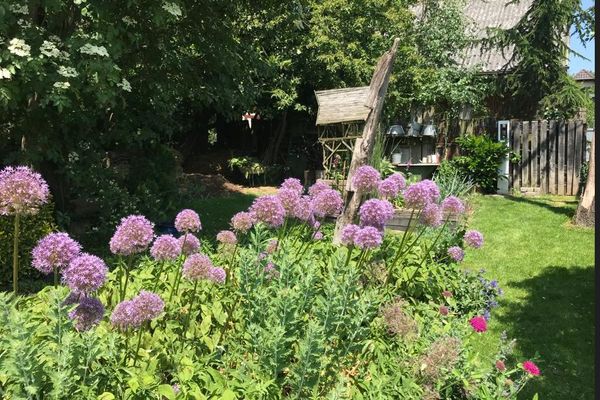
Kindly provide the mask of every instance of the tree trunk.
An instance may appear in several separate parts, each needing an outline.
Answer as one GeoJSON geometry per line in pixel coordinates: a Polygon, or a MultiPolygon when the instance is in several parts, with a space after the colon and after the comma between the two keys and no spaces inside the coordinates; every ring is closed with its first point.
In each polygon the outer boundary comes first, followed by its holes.
{"type": "Polygon", "coordinates": [[[280,148],[283,139],[287,131],[287,111],[283,111],[282,118],[280,124],[274,138],[271,140],[263,157],[263,164],[270,165],[276,162],[276,158],[280,148]]]}
{"type": "Polygon", "coordinates": [[[584,226],[593,227],[595,222],[595,134],[593,135],[590,152],[589,170],[586,185],[578,206],[575,218],[576,224],[584,226]]]}
{"type": "Polygon", "coordinates": [[[353,191],[351,182],[354,172],[357,168],[366,164],[370,158],[373,148],[385,97],[387,90],[399,42],[397,37],[393,43],[392,48],[381,57],[376,68],[370,84],[369,94],[366,103],[371,109],[364,126],[362,137],[356,140],[346,182],[345,193],[345,207],[341,214],[338,218],[336,224],[333,242],[339,245],[341,237],[341,231],[344,226],[353,222],[355,219],[364,196],[363,193],[353,191]]]}

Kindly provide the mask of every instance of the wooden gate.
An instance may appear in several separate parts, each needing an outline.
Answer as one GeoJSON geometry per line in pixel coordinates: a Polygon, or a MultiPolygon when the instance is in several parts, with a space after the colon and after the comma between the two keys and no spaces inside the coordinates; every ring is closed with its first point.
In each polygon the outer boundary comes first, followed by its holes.
{"type": "Polygon", "coordinates": [[[553,120],[521,121],[511,121],[511,135],[510,146],[513,152],[520,157],[520,161],[509,164],[510,182],[510,187],[524,191],[532,190],[544,194],[575,195],[579,192],[580,174],[582,164],[585,160],[586,144],[586,125],[584,121],[578,120],[557,121],[553,120]]]}

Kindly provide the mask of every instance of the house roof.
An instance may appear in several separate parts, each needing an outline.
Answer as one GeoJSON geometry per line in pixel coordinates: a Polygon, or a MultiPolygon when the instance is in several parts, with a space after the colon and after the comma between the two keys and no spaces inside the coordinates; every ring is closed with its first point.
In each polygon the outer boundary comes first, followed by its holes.
{"type": "MultiPolygon", "coordinates": [[[[487,30],[491,28],[509,29],[513,27],[522,19],[529,9],[534,0],[521,0],[512,4],[509,0],[468,0],[465,5],[464,12],[471,26],[470,33],[477,40],[485,39],[488,35],[487,30]]],[[[475,44],[466,50],[464,55],[458,57],[459,64],[465,68],[471,68],[478,67],[485,73],[492,73],[499,72],[508,62],[512,56],[513,48],[507,48],[503,51],[497,48],[493,49],[483,50],[481,45],[475,44]]],[[[418,16],[421,14],[422,6],[415,6],[412,11],[418,16]]]]}
{"type": "Polygon", "coordinates": [[[316,125],[322,125],[366,120],[371,110],[367,105],[369,90],[369,86],[315,91],[318,107],[316,125]]]}
{"type": "Polygon", "coordinates": [[[580,71],[573,75],[573,78],[577,81],[594,81],[595,79],[595,73],[591,71],[584,69],[580,70],[580,71]]]}

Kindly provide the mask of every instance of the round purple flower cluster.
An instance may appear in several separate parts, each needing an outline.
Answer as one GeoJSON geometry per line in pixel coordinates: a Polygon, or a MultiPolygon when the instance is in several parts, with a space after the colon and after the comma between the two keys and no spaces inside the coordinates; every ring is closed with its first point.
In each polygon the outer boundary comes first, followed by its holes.
{"type": "Polygon", "coordinates": [[[441,209],[437,204],[433,203],[429,203],[424,206],[421,216],[422,223],[428,226],[433,227],[439,227],[442,223],[442,213],[441,209]]]}
{"type": "Polygon", "coordinates": [[[28,167],[24,166],[11,167],[9,166],[0,171],[0,215],[27,214],[32,214],[36,212],[39,206],[43,205],[48,201],[49,193],[49,189],[47,184],[40,174],[33,171],[28,167]]]}
{"type": "Polygon", "coordinates": [[[103,260],[96,256],[85,253],[82,254],[72,259],[67,267],[63,269],[63,280],[73,293],[80,294],[89,294],[102,286],[106,279],[108,269],[103,260]]]}
{"type": "Polygon", "coordinates": [[[318,181],[308,188],[308,192],[310,196],[314,198],[315,197],[321,192],[324,190],[331,189],[331,186],[326,183],[321,181],[318,181]]]}
{"type": "Polygon", "coordinates": [[[175,219],[175,227],[178,231],[182,233],[197,232],[202,229],[200,218],[198,214],[194,211],[190,209],[184,209],[178,213],[175,219]]]}
{"type": "Polygon", "coordinates": [[[268,226],[274,228],[281,226],[285,220],[286,211],[280,199],[274,195],[268,195],[266,196],[262,196],[255,199],[250,209],[250,211],[256,215],[257,220],[264,223],[268,226]]]}
{"type": "Polygon", "coordinates": [[[279,271],[276,268],[274,263],[270,262],[268,262],[264,268],[263,271],[268,279],[278,278],[280,275],[279,271]]]}
{"type": "Polygon", "coordinates": [[[398,196],[400,189],[396,181],[390,178],[386,178],[379,183],[377,188],[378,192],[381,197],[386,198],[392,199],[398,196]]]}
{"type": "Polygon", "coordinates": [[[284,180],[280,187],[280,189],[291,190],[299,195],[303,194],[304,188],[304,187],[299,179],[295,178],[289,178],[284,180]]]}
{"type": "Polygon", "coordinates": [[[362,249],[368,249],[375,248],[381,245],[383,241],[383,236],[380,230],[371,226],[367,226],[360,229],[355,233],[354,238],[354,243],[358,247],[362,249]]]}
{"type": "Polygon", "coordinates": [[[285,210],[287,216],[293,216],[297,210],[299,206],[300,199],[300,195],[295,190],[291,189],[278,189],[277,196],[285,210]]]}
{"type": "Polygon", "coordinates": [[[181,250],[182,254],[188,256],[198,251],[200,247],[200,241],[194,234],[188,233],[183,235],[178,238],[178,243],[181,250]]]}
{"type": "Polygon", "coordinates": [[[75,329],[79,331],[86,331],[90,329],[101,321],[104,315],[105,309],[103,304],[99,299],[90,297],[85,297],[80,300],[78,305],[68,314],[69,318],[73,321],[75,329]]]}
{"type": "Polygon", "coordinates": [[[211,267],[208,271],[207,275],[207,279],[215,283],[221,284],[225,283],[226,279],[226,273],[224,269],[219,267],[211,267]]]}
{"type": "Polygon", "coordinates": [[[234,232],[227,230],[223,230],[218,233],[216,237],[217,241],[218,241],[224,244],[234,245],[237,243],[237,239],[234,232]]]}
{"type": "Polygon", "coordinates": [[[444,212],[452,214],[459,215],[465,212],[465,207],[462,201],[458,197],[454,196],[448,196],[442,201],[441,206],[444,212]]]}
{"type": "Polygon", "coordinates": [[[253,213],[249,212],[239,212],[233,216],[231,220],[231,225],[234,230],[241,233],[244,233],[251,229],[256,222],[256,217],[253,213]]]}
{"type": "Polygon", "coordinates": [[[210,269],[213,268],[213,264],[209,257],[203,254],[196,253],[187,258],[184,263],[182,272],[183,276],[190,280],[194,280],[207,279],[210,269]]]}
{"type": "Polygon", "coordinates": [[[483,246],[484,240],[483,235],[479,232],[475,230],[470,230],[465,233],[464,238],[465,242],[470,246],[474,248],[479,248],[483,246]]]}
{"type": "Polygon", "coordinates": [[[404,192],[404,200],[406,208],[422,209],[427,203],[435,203],[439,198],[439,190],[436,184],[430,180],[423,180],[409,186],[404,192]]]}
{"type": "Polygon", "coordinates": [[[113,236],[110,241],[110,249],[113,254],[124,255],[126,256],[142,252],[146,250],[154,238],[154,224],[145,217],[140,215],[131,215],[122,219],[113,236]]]}
{"type": "Polygon", "coordinates": [[[110,318],[111,324],[121,330],[126,330],[129,328],[138,328],[145,322],[154,319],[160,315],[164,309],[164,302],[157,294],[146,291],[141,291],[139,295],[130,300],[126,300],[118,304],[115,308],[110,318]]]}
{"type": "Polygon", "coordinates": [[[272,254],[277,250],[278,246],[278,240],[276,239],[271,239],[267,244],[265,251],[268,254],[272,254]]]}
{"type": "Polygon", "coordinates": [[[39,241],[36,246],[32,251],[32,266],[44,274],[50,274],[55,268],[59,269],[67,266],[71,260],[80,254],[81,250],[81,245],[70,237],[67,233],[50,233],[39,241]]]}
{"type": "Polygon", "coordinates": [[[178,240],[174,236],[170,235],[160,235],[154,242],[150,250],[150,253],[153,258],[158,261],[174,260],[180,255],[181,251],[181,246],[178,240]]]}
{"type": "Polygon", "coordinates": [[[341,196],[339,192],[335,190],[331,189],[325,189],[320,191],[316,196],[314,196],[312,201],[313,211],[316,216],[322,218],[326,216],[337,216],[341,211],[343,207],[343,201],[341,196]]]}
{"type": "Polygon", "coordinates": [[[394,207],[388,200],[369,199],[359,208],[360,226],[372,226],[382,231],[387,222],[394,216],[394,207]]]}
{"type": "Polygon", "coordinates": [[[321,231],[318,231],[314,232],[312,237],[313,239],[318,241],[323,239],[323,233],[321,231]]]}
{"type": "Polygon", "coordinates": [[[341,235],[341,243],[345,245],[350,246],[354,245],[356,233],[361,229],[358,225],[352,224],[348,224],[342,228],[341,235]]]}
{"type": "Polygon", "coordinates": [[[454,261],[459,262],[463,260],[464,258],[464,251],[458,246],[453,246],[449,248],[448,248],[447,252],[448,254],[454,261]]]}
{"type": "Polygon", "coordinates": [[[386,180],[389,180],[395,182],[397,186],[400,191],[405,189],[406,187],[406,181],[404,176],[400,173],[393,173],[393,174],[386,178],[386,180]]]}
{"type": "Polygon", "coordinates": [[[308,222],[314,218],[313,210],[312,201],[311,197],[307,195],[300,197],[296,208],[293,214],[294,217],[301,221],[308,222]]]}
{"type": "Polygon", "coordinates": [[[373,191],[377,188],[381,178],[380,173],[376,169],[368,165],[364,165],[356,169],[352,178],[352,184],[355,191],[369,192],[373,191]]]}

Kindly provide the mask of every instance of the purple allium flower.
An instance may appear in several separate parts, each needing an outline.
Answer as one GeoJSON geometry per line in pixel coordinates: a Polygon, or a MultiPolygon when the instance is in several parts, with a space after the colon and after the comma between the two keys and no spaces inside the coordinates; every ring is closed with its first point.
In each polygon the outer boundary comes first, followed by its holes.
{"type": "Polygon", "coordinates": [[[253,213],[249,212],[239,212],[233,216],[231,220],[231,225],[234,230],[241,233],[244,233],[251,229],[256,222],[256,217],[253,213]]]}
{"type": "Polygon", "coordinates": [[[80,254],[81,250],[81,245],[70,237],[67,233],[50,233],[39,241],[36,246],[32,251],[32,266],[44,274],[48,274],[52,272],[54,268],[59,269],[67,266],[73,258],[80,254]]]}
{"type": "Polygon", "coordinates": [[[226,273],[224,269],[219,267],[213,267],[208,270],[207,279],[215,283],[222,284],[224,284],[226,280],[226,273]]]}
{"type": "Polygon", "coordinates": [[[423,180],[409,186],[404,192],[404,200],[406,208],[422,209],[427,203],[435,203],[439,197],[439,190],[434,182],[430,180],[423,180]]]}
{"type": "Polygon", "coordinates": [[[289,178],[285,180],[284,180],[280,187],[280,189],[292,190],[293,191],[300,195],[304,192],[304,187],[299,179],[295,178],[289,178]]]}
{"type": "Polygon", "coordinates": [[[173,391],[176,395],[180,393],[180,388],[178,384],[173,384],[172,387],[173,391]]]}
{"type": "Polygon", "coordinates": [[[404,177],[401,173],[393,173],[393,174],[386,178],[386,180],[394,181],[400,190],[404,190],[406,186],[406,181],[404,177]]]}
{"type": "Polygon", "coordinates": [[[352,185],[355,191],[369,192],[374,191],[377,187],[379,183],[381,178],[380,173],[376,169],[368,165],[364,165],[358,168],[357,168],[352,178],[352,185]]]}
{"type": "Polygon", "coordinates": [[[319,241],[317,240],[322,240],[323,238],[323,233],[321,231],[317,231],[315,232],[314,233],[312,238],[314,238],[312,239],[319,241]]]}
{"type": "Polygon", "coordinates": [[[316,197],[320,192],[324,190],[331,189],[331,186],[326,183],[322,181],[317,181],[316,183],[309,187],[308,192],[311,197],[316,197]]]}
{"type": "Polygon", "coordinates": [[[84,294],[71,292],[69,294],[62,303],[62,306],[69,306],[74,304],[78,304],[81,300],[82,298],[86,298],[84,294]]]}
{"type": "Polygon", "coordinates": [[[341,211],[343,207],[343,201],[341,196],[339,192],[335,190],[331,189],[325,189],[321,191],[314,197],[312,203],[315,216],[322,218],[326,216],[337,216],[341,211]]]}
{"type": "Polygon", "coordinates": [[[442,304],[439,308],[439,313],[444,316],[447,316],[449,313],[449,308],[447,306],[443,305],[442,304]]]}
{"type": "Polygon", "coordinates": [[[79,331],[86,331],[99,323],[102,319],[104,315],[105,309],[102,303],[99,299],[90,297],[83,297],[79,303],[68,315],[71,320],[73,320],[75,329],[79,331]]]}
{"type": "Polygon", "coordinates": [[[483,318],[487,321],[489,321],[491,317],[491,315],[490,311],[486,309],[485,311],[484,309],[483,318]]]}
{"type": "Polygon", "coordinates": [[[178,231],[182,233],[197,232],[202,229],[200,218],[198,214],[194,211],[190,209],[184,209],[178,213],[175,219],[175,227],[178,231]]]}
{"type": "Polygon", "coordinates": [[[443,200],[441,204],[442,210],[447,213],[459,215],[465,212],[465,207],[462,201],[458,197],[454,196],[449,196],[443,200]]]}
{"type": "Polygon", "coordinates": [[[308,222],[312,219],[314,219],[313,209],[312,204],[312,200],[310,196],[306,195],[300,197],[298,201],[297,205],[293,213],[293,216],[301,221],[308,222]]]}
{"type": "Polygon", "coordinates": [[[188,279],[193,280],[205,279],[208,277],[210,268],[213,268],[213,264],[209,257],[203,254],[196,253],[192,255],[186,259],[183,265],[183,270],[182,275],[188,279]]]}
{"type": "Polygon", "coordinates": [[[179,245],[182,253],[188,256],[198,251],[200,247],[200,241],[194,234],[188,233],[183,235],[178,238],[179,245]]]}
{"type": "Polygon", "coordinates": [[[394,207],[388,200],[369,199],[361,206],[359,210],[360,224],[362,227],[367,226],[372,226],[382,231],[387,222],[394,216],[394,207]]]}
{"type": "Polygon", "coordinates": [[[265,252],[260,252],[258,255],[257,260],[260,261],[264,260],[267,257],[267,253],[265,252]]]}
{"type": "Polygon", "coordinates": [[[479,248],[483,246],[484,240],[483,235],[479,232],[475,230],[470,230],[465,233],[464,238],[465,242],[470,246],[474,248],[479,248]]]}
{"type": "Polygon", "coordinates": [[[359,248],[364,249],[375,248],[381,245],[383,241],[383,237],[381,232],[377,228],[369,226],[367,226],[358,230],[355,235],[354,240],[355,243],[359,248]]]}
{"type": "Polygon", "coordinates": [[[264,223],[268,226],[273,228],[281,226],[285,220],[286,211],[281,201],[277,196],[271,195],[262,196],[255,199],[251,207],[250,211],[256,215],[257,220],[264,223]]]}
{"type": "Polygon", "coordinates": [[[122,219],[113,236],[110,241],[110,249],[113,254],[124,255],[126,256],[142,252],[146,250],[154,238],[154,224],[149,221],[146,217],[139,215],[131,215],[122,219]]]}
{"type": "Polygon", "coordinates": [[[436,202],[438,201],[440,196],[440,192],[438,187],[436,183],[431,180],[427,179],[418,182],[422,185],[428,190],[431,203],[432,202],[436,202]]]}
{"type": "Polygon", "coordinates": [[[155,260],[159,261],[174,260],[180,255],[181,251],[181,246],[178,240],[174,236],[170,235],[160,235],[154,242],[150,250],[150,253],[155,260]]]}
{"type": "Polygon", "coordinates": [[[111,324],[115,327],[122,331],[124,331],[130,328],[137,327],[137,323],[135,305],[133,300],[126,300],[117,304],[114,309],[111,315],[110,320],[111,324]]]}
{"type": "Polygon", "coordinates": [[[280,275],[279,271],[276,268],[275,264],[269,261],[263,270],[268,280],[269,279],[278,278],[280,275]]]}
{"type": "Polygon", "coordinates": [[[72,292],[80,294],[88,294],[100,288],[105,282],[108,270],[106,264],[99,257],[85,253],[82,254],[72,259],[67,267],[63,269],[63,280],[72,292]]]}
{"type": "Polygon", "coordinates": [[[278,240],[276,239],[270,239],[266,247],[265,252],[268,254],[272,254],[277,250],[278,246],[278,240]]]}
{"type": "Polygon", "coordinates": [[[428,226],[433,227],[439,227],[442,223],[442,212],[440,208],[437,204],[433,203],[427,203],[423,209],[421,216],[422,223],[428,226]]]}
{"type": "Polygon", "coordinates": [[[297,210],[299,206],[300,199],[300,195],[295,190],[289,189],[279,189],[276,196],[278,197],[286,212],[286,216],[290,217],[294,215],[297,210]]]}
{"type": "Polygon", "coordinates": [[[234,232],[227,230],[223,230],[218,233],[216,237],[217,241],[222,242],[220,243],[234,245],[237,243],[237,239],[234,232]]]}
{"type": "Polygon", "coordinates": [[[454,261],[459,262],[463,260],[464,258],[464,252],[461,248],[457,246],[453,246],[453,247],[448,248],[447,252],[448,254],[454,261]]]}
{"type": "Polygon", "coordinates": [[[351,246],[355,244],[355,239],[357,232],[361,229],[358,225],[352,224],[348,224],[342,228],[341,235],[341,243],[348,246],[351,246]]]}
{"type": "Polygon", "coordinates": [[[315,220],[311,225],[311,226],[314,230],[318,230],[321,226],[321,223],[320,222],[315,220]]]}
{"type": "Polygon", "coordinates": [[[386,178],[379,183],[377,189],[380,196],[384,198],[388,198],[392,199],[398,196],[400,189],[396,180],[388,178],[386,178]]]}
{"type": "Polygon", "coordinates": [[[134,304],[134,309],[136,313],[136,317],[140,325],[144,322],[149,321],[158,317],[163,312],[165,304],[164,303],[160,296],[152,292],[142,290],[132,301],[134,304]]]}
{"type": "Polygon", "coordinates": [[[0,171],[0,215],[27,214],[32,214],[36,212],[39,206],[43,205],[48,201],[49,193],[49,189],[47,184],[40,174],[35,172],[28,167],[24,166],[11,167],[9,166],[0,171]]]}

